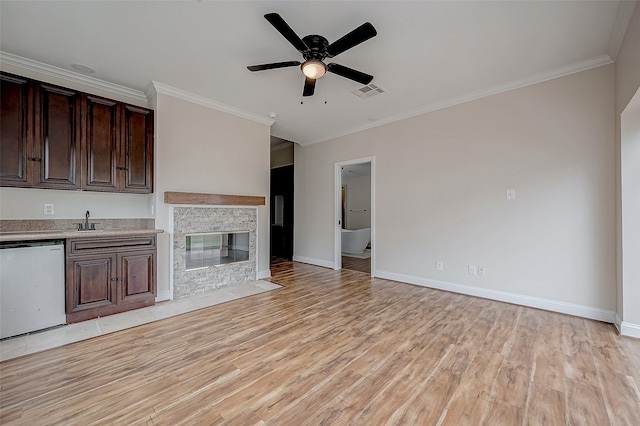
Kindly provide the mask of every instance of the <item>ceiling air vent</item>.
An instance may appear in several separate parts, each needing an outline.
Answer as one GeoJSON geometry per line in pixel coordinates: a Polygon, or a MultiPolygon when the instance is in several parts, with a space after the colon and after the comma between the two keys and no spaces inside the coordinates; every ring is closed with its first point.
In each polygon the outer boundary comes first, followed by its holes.
{"type": "Polygon", "coordinates": [[[366,99],[379,94],[386,92],[386,90],[374,84],[370,84],[357,90],[352,92],[353,93],[362,99],[366,99]]]}

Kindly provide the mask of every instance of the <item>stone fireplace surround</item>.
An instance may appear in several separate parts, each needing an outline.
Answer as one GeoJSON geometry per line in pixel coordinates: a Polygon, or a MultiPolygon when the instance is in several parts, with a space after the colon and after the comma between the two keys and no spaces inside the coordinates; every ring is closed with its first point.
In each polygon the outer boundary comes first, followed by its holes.
{"type": "Polygon", "coordinates": [[[173,210],[173,242],[172,246],[173,256],[173,295],[175,299],[207,292],[214,289],[256,280],[257,272],[257,207],[219,206],[187,206],[183,207],[175,206],[173,210]],[[194,233],[224,232],[227,231],[249,231],[249,258],[247,262],[228,264],[209,268],[187,271],[185,257],[186,235],[194,233]]]}

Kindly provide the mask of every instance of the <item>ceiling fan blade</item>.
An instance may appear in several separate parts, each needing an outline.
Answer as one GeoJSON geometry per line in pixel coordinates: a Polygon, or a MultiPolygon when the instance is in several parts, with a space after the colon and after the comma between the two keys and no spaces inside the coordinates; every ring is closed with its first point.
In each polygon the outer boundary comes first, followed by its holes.
{"type": "Polygon", "coordinates": [[[267,64],[248,66],[247,69],[253,72],[272,69],[288,67],[299,66],[301,63],[297,61],[288,61],[284,62],[272,63],[267,64]]]}
{"type": "Polygon", "coordinates": [[[366,85],[372,81],[374,77],[371,75],[334,63],[330,63],[326,66],[328,71],[349,79],[353,80],[359,83],[366,85]]]}
{"type": "Polygon", "coordinates": [[[310,49],[308,47],[304,42],[284,20],[278,13],[270,13],[265,15],[264,14],[265,19],[275,27],[298,51],[302,53],[310,49]]]}
{"type": "Polygon", "coordinates": [[[303,96],[312,96],[314,93],[316,83],[316,79],[312,79],[307,77],[305,79],[305,83],[303,92],[303,96]]]}
{"type": "Polygon", "coordinates": [[[371,23],[366,22],[354,30],[327,46],[326,51],[329,57],[333,57],[365,41],[377,35],[377,32],[371,23]]]}

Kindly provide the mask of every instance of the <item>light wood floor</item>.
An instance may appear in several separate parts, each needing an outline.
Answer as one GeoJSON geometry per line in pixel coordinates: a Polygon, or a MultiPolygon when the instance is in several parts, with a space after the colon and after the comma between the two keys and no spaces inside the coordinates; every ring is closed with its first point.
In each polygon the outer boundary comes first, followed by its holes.
{"type": "Polygon", "coordinates": [[[364,259],[342,256],[342,268],[354,271],[358,271],[363,272],[369,274],[371,273],[371,258],[364,259]]]}
{"type": "Polygon", "coordinates": [[[1,424],[73,424],[254,425],[353,424],[454,425],[558,425],[640,425],[640,340],[618,337],[612,325],[369,277],[361,272],[337,271],[288,262],[272,266],[273,280],[284,288],[1,363],[1,424]]]}

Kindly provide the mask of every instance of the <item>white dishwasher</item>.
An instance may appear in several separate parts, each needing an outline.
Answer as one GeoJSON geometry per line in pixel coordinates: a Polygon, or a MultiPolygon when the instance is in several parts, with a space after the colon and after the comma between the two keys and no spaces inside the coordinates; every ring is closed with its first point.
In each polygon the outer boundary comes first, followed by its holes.
{"type": "Polygon", "coordinates": [[[8,242],[0,243],[0,338],[10,337],[59,325],[66,323],[65,306],[65,281],[64,246],[62,241],[32,241],[30,242],[8,242]]]}

